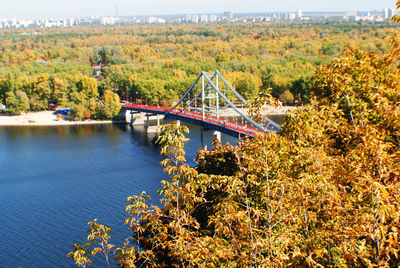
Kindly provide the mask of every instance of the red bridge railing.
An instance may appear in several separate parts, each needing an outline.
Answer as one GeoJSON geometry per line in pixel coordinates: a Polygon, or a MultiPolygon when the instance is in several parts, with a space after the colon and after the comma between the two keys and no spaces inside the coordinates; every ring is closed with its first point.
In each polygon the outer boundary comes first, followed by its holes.
{"type": "MultiPolygon", "coordinates": [[[[262,131],[254,127],[243,124],[227,119],[219,119],[215,116],[205,115],[204,120],[202,114],[197,112],[189,111],[178,108],[171,113],[174,114],[204,121],[224,127],[233,130],[252,136],[257,133],[262,131]]],[[[160,111],[166,113],[172,108],[168,107],[137,104],[127,103],[129,104],[122,104],[122,107],[131,108],[135,108],[145,110],[150,112],[153,111],[160,111]]]]}

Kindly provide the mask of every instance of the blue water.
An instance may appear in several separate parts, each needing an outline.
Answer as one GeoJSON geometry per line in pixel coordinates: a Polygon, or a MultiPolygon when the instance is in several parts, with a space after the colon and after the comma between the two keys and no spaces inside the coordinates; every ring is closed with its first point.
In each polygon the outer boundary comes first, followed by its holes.
{"type": "MultiPolygon", "coordinates": [[[[126,197],[145,191],[151,195],[155,204],[158,200],[157,190],[161,187],[160,181],[169,177],[163,173],[159,163],[162,159],[159,153],[159,147],[151,143],[152,137],[145,134],[143,127],[135,127],[112,125],[95,125],[89,126],[38,127],[0,127],[0,267],[74,267],[74,262],[66,257],[75,242],[85,242],[88,222],[95,219],[113,229],[111,243],[121,246],[125,238],[130,235],[130,231],[123,223],[123,219],[127,216],[124,211],[126,197]]],[[[187,158],[190,164],[194,165],[196,150],[201,147],[200,128],[191,125],[188,137],[192,140],[186,144],[187,158]]],[[[93,267],[104,267],[104,261],[100,259],[94,262],[93,267]]],[[[224,142],[236,143],[233,138],[223,136],[224,142]]]]}

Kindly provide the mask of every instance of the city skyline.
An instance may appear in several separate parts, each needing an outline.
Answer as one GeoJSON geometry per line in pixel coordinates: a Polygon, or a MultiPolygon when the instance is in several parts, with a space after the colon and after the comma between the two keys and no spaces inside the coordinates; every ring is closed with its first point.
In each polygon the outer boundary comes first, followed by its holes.
{"type": "Polygon", "coordinates": [[[197,1],[171,0],[173,1],[151,0],[146,2],[135,0],[87,0],[83,1],[73,0],[60,0],[56,1],[52,0],[15,0],[2,3],[0,11],[0,18],[33,19],[80,17],[105,16],[112,16],[116,15],[116,8],[118,2],[118,15],[125,16],[158,15],[208,13],[221,13],[227,9],[235,13],[256,12],[284,12],[295,11],[298,9],[305,11],[345,11],[368,10],[380,10],[386,8],[394,8],[395,0],[354,0],[350,2],[343,0],[338,0],[333,3],[329,1],[303,0],[284,0],[280,1],[250,0],[245,1],[241,0],[221,1],[216,2],[209,0],[197,1]]]}

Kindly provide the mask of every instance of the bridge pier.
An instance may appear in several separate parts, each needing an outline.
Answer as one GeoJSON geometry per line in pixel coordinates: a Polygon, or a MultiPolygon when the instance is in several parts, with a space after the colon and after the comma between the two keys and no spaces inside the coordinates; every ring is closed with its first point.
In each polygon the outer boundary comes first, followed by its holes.
{"type": "Polygon", "coordinates": [[[157,127],[161,126],[160,125],[160,117],[157,113],[157,127]]]}
{"type": "Polygon", "coordinates": [[[134,120],[133,115],[133,111],[130,111],[130,116],[131,114],[130,121],[130,125],[132,125],[134,120]]]}
{"type": "Polygon", "coordinates": [[[157,127],[159,127],[161,125],[160,121],[161,123],[162,116],[158,115],[160,114],[153,115],[155,114],[146,113],[146,127],[149,128],[150,126],[150,117],[152,116],[156,116],[157,123],[157,127]]]}
{"type": "Polygon", "coordinates": [[[204,147],[207,151],[207,144],[211,142],[216,138],[221,142],[222,141],[221,136],[221,132],[219,131],[214,131],[207,128],[202,127],[201,130],[201,141],[202,147],[204,147]]]}
{"type": "Polygon", "coordinates": [[[205,148],[206,151],[207,149],[207,144],[205,144],[204,139],[205,141],[204,132],[205,130],[202,126],[201,131],[201,146],[205,148]]]}
{"type": "Polygon", "coordinates": [[[146,119],[146,130],[148,134],[159,133],[160,129],[161,121],[163,118],[163,116],[158,114],[145,113],[146,119]],[[157,122],[157,125],[155,126],[150,126],[150,120],[154,120],[154,115],[157,122]]]}
{"type": "Polygon", "coordinates": [[[221,132],[217,131],[213,131],[215,132],[213,133],[220,142],[222,141],[221,138],[221,132]]]}
{"type": "Polygon", "coordinates": [[[144,121],[141,114],[137,112],[135,112],[131,110],[130,113],[129,125],[132,126],[144,125],[144,121]],[[134,114],[136,115],[138,116],[134,116],[134,114]]]}

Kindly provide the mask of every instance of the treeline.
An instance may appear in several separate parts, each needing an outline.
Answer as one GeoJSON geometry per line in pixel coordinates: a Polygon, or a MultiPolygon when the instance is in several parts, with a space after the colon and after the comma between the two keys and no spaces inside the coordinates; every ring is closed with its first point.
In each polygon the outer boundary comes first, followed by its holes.
{"type": "Polygon", "coordinates": [[[260,89],[273,88],[272,94],[283,102],[290,104],[303,104],[309,101],[311,82],[310,78],[316,67],[328,62],[345,48],[359,48],[380,53],[387,52],[388,46],[383,40],[395,26],[388,24],[375,25],[371,24],[298,24],[247,23],[243,24],[191,25],[162,25],[107,27],[82,27],[67,29],[27,29],[19,31],[4,30],[0,32],[0,102],[7,104],[7,98],[21,99],[24,91],[29,101],[29,109],[34,110],[48,109],[50,104],[61,106],[70,105],[80,105],[91,111],[90,105],[98,96],[89,92],[95,87],[100,94],[112,88],[121,98],[133,99],[142,98],[153,104],[160,102],[164,105],[171,105],[186,91],[200,71],[220,70],[245,98],[253,98],[260,89]],[[102,65],[102,72],[98,77],[92,65],[102,65]],[[93,87],[89,91],[86,86],[93,87]]]}
{"type": "Polygon", "coordinates": [[[59,72],[49,73],[45,72],[31,75],[22,74],[17,72],[6,72],[0,80],[0,93],[9,111],[14,114],[18,114],[26,110],[37,111],[46,110],[58,107],[70,107],[72,110],[71,116],[76,119],[92,118],[101,119],[110,119],[119,113],[120,106],[120,100],[118,95],[110,90],[106,89],[99,92],[97,81],[92,77],[85,75],[71,74],[59,72]]]}

